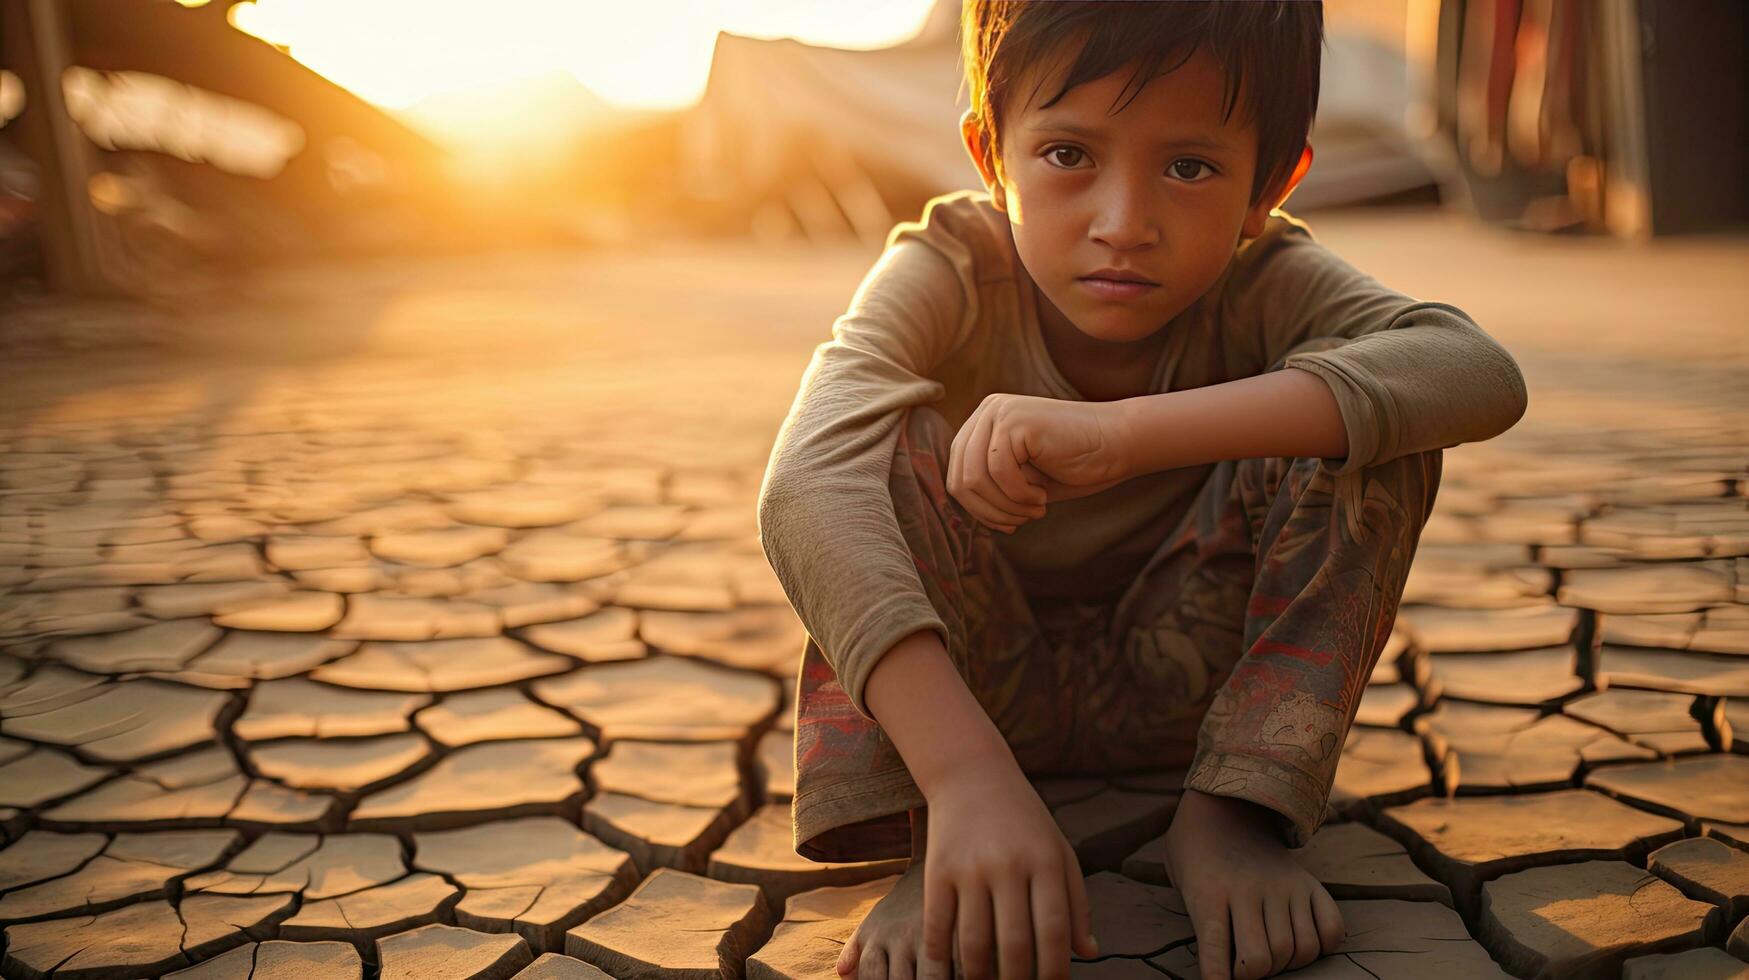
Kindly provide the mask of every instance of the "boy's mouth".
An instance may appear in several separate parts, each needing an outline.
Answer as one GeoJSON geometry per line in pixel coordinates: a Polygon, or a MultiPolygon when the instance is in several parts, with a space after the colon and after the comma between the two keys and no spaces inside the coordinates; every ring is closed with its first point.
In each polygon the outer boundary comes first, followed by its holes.
{"type": "Polygon", "coordinates": [[[1127,271],[1107,268],[1078,278],[1078,282],[1096,297],[1107,299],[1128,299],[1142,295],[1159,286],[1157,282],[1127,271]]]}
{"type": "Polygon", "coordinates": [[[1158,285],[1157,282],[1132,272],[1111,268],[1102,268],[1080,278],[1084,280],[1101,280],[1124,283],[1134,283],[1146,285],[1158,285]]]}

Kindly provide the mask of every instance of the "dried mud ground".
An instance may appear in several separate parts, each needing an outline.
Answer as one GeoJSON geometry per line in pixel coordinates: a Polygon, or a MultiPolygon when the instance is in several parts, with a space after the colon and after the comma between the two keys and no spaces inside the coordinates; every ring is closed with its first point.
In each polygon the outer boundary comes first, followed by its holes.
{"type": "MultiPolygon", "coordinates": [[[[365,263],[276,273],[183,316],[141,318],[167,346],[114,348],[81,306],[33,321],[89,349],[0,360],[0,965],[5,977],[825,977],[856,920],[893,882],[901,863],[813,865],[790,850],[793,674],[803,635],[759,550],[752,507],[769,446],[806,364],[873,257],[867,249],[664,245],[626,251],[365,263]]],[[[1346,945],[1298,975],[1323,978],[1742,977],[1749,969],[1749,451],[1749,242],[1714,237],[1633,247],[1603,240],[1519,236],[1432,212],[1363,212],[1311,218],[1325,242],[1393,287],[1463,307],[1519,357],[1531,384],[1530,414],[1505,438],[1452,451],[1397,625],[1344,750],[1326,826],[1301,855],[1344,906],[1346,945]]],[[[1083,860],[1103,957],[1074,971],[1098,980],[1197,976],[1195,940],[1159,857],[1180,774],[1159,771],[1120,779],[1053,779],[1038,786],[1083,860]]]]}

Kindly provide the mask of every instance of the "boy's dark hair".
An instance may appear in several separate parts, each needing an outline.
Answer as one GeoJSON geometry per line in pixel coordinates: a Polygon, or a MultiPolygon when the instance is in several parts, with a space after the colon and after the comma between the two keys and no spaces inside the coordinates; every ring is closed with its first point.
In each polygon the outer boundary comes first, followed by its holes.
{"type": "Polygon", "coordinates": [[[1253,203],[1291,174],[1304,148],[1318,100],[1323,19],[1321,0],[1174,0],[1170,2],[1003,0],[965,0],[960,31],[972,108],[984,136],[986,162],[1000,175],[1000,113],[1018,79],[1064,42],[1084,41],[1061,89],[1040,107],[1053,105],[1075,86],[1103,77],[1134,62],[1137,66],[1111,111],[1127,106],[1150,79],[1180,67],[1205,44],[1225,72],[1223,115],[1230,118],[1243,89],[1245,121],[1256,122],[1259,138],[1257,169],[1251,197],[1253,203]]]}

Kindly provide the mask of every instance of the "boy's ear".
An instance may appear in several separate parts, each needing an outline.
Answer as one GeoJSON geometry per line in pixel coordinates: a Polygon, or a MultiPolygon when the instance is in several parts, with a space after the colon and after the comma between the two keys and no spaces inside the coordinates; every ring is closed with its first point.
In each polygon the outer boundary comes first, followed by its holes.
{"type": "Polygon", "coordinates": [[[993,205],[1000,211],[1006,212],[1005,195],[992,165],[994,154],[985,152],[985,134],[977,123],[974,111],[969,108],[962,116],[960,123],[962,141],[978,172],[986,189],[990,193],[993,205]]]}
{"type": "Polygon", "coordinates": [[[1247,212],[1243,225],[1242,233],[1245,238],[1256,238],[1262,234],[1270,212],[1281,205],[1291,194],[1310,168],[1313,158],[1313,151],[1309,142],[1305,147],[1297,164],[1285,182],[1277,189],[1271,189],[1247,212]]]}

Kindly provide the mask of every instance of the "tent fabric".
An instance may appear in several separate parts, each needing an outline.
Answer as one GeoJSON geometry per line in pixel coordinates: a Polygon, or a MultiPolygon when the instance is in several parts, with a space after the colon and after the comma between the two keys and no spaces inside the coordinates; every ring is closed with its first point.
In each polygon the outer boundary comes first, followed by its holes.
{"type": "MultiPolygon", "coordinates": [[[[980,187],[978,175],[958,140],[958,119],[967,106],[958,41],[958,0],[940,0],[919,36],[891,48],[863,51],[816,47],[793,41],[720,35],[705,95],[680,121],[681,178],[688,193],[704,201],[736,203],[749,212],[774,205],[802,212],[827,194],[844,214],[839,229],[864,235],[856,216],[858,187],[876,187],[887,214],[912,217],[929,198],[955,189],[980,187]]],[[[1333,24],[1325,56],[1319,113],[1312,132],[1317,161],[1294,197],[1299,209],[1349,204],[1432,184],[1433,176],[1417,157],[1402,124],[1408,101],[1407,70],[1401,51],[1333,24]]],[[[798,213],[804,232],[830,224],[798,213]]]]}

